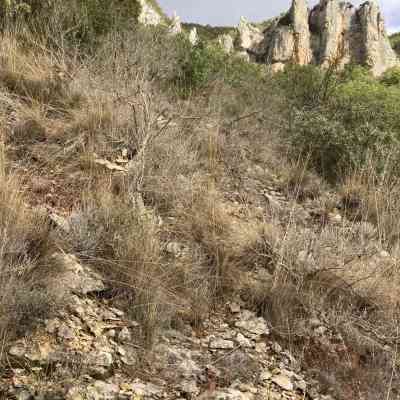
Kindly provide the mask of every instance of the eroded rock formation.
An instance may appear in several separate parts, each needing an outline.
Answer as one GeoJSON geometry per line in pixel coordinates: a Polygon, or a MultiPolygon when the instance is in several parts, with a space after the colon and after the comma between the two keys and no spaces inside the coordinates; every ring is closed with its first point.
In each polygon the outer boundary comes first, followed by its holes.
{"type": "Polygon", "coordinates": [[[168,30],[171,35],[176,35],[182,33],[182,26],[181,19],[174,11],[174,15],[171,23],[168,30]]]}
{"type": "Polygon", "coordinates": [[[141,9],[140,13],[138,17],[138,22],[145,26],[154,26],[158,25],[162,22],[163,18],[157,10],[153,7],[145,0],[139,0],[139,2],[141,9]]]}
{"type": "Polygon", "coordinates": [[[240,30],[242,41],[242,47],[247,48],[250,53],[257,56],[257,60],[270,64],[273,70],[282,69],[286,63],[296,63],[301,65],[314,64],[325,67],[333,63],[340,67],[350,63],[354,63],[368,66],[375,75],[380,75],[389,68],[400,65],[400,61],[391,46],[385,29],[383,17],[376,2],[372,0],[364,3],[357,8],[348,2],[340,0],[322,0],[310,11],[306,0],[293,0],[291,8],[284,16],[275,19],[263,33],[263,40],[254,39],[248,32],[253,32],[242,21],[240,30]]]}
{"type": "Polygon", "coordinates": [[[242,17],[239,24],[238,29],[239,35],[238,39],[238,43],[239,47],[245,50],[255,51],[259,46],[263,44],[265,38],[261,30],[252,24],[246,19],[242,17]]]}
{"type": "Polygon", "coordinates": [[[194,27],[190,30],[189,35],[189,42],[194,46],[199,42],[199,38],[198,34],[197,29],[198,28],[194,27]]]}

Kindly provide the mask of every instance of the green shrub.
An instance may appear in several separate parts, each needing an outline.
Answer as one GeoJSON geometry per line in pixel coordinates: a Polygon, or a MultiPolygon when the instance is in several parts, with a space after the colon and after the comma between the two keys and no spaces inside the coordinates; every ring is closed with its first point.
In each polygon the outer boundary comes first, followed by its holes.
{"type": "Polygon", "coordinates": [[[204,89],[213,82],[220,80],[231,86],[239,86],[248,79],[262,79],[262,68],[258,65],[249,63],[241,58],[226,54],[220,46],[200,41],[196,46],[192,46],[183,35],[177,39],[179,41],[177,63],[177,74],[174,79],[176,85],[180,94],[186,96],[200,89],[204,89]]]}
{"type": "Polygon", "coordinates": [[[196,28],[198,34],[200,39],[204,41],[212,41],[217,39],[221,35],[226,34],[230,34],[235,37],[237,34],[237,29],[233,27],[216,27],[208,25],[204,25],[193,23],[183,23],[183,27],[188,31],[194,28],[196,28]]]}
{"type": "Polygon", "coordinates": [[[386,73],[382,76],[381,81],[383,84],[391,86],[394,85],[400,85],[400,68],[396,67],[398,68],[392,68],[385,72],[386,73]]]}
{"type": "Polygon", "coordinates": [[[330,180],[340,179],[349,169],[361,166],[367,158],[374,157],[378,169],[383,167],[387,152],[400,149],[400,122],[398,118],[400,111],[400,88],[396,86],[389,86],[372,77],[364,68],[351,68],[340,74],[330,70],[324,71],[314,67],[291,66],[276,77],[289,103],[287,110],[287,118],[288,122],[287,137],[292,154],[297,158],[301,154],[309,159],[313,168],[330,180]]]}

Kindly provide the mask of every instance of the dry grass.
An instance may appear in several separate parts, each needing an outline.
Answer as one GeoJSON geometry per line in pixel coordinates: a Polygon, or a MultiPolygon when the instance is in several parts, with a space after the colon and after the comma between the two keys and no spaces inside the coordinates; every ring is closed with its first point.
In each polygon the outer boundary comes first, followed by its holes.
{"type": "Polygon", "coordinates": [[[2,144],[0,152],[0,229],[1,233],[0,242],[0,332],[2,339],[12,337],[15,333],[20,334],[30,327],[32,322],[47,315],[51,307],[52,300],[46,291],[40,288],[37,278],[40,273],[40,267],[46,254],[49,243],[48,235],[49,231],[46,218],[42,215],[29,209],[25,203],[25,198],[21,190],[21,181],[14,175],[6,172],[6,168],[4,156],[4,148],[2,144]]]}
{"type": "MultiPolygon", "coordinates": [[[[29,173],[24,182],[30,189],[38,178],[56,182],[59,201],[55,206],[70,213],[71,233],[57,238],[57,246],[101,270],[111,285],[113,301],[125,307],[141,324],[144,344],[150,348],[164,327],[189,322],[196,328],[221,301],[240,295],[273,325],[275,334],[287,342],[309,367],[322,369],[321,379],[338,388],[338,398],[357,398],[359,392],[371,390],[368,399],[380,398],[367,382],[385,387],[392,368],[390,356],[397,343],[399,283],[398,262],[398,183],[388,165],[382,179],[367,169],[351,174],[341,189],[343,222],[332,224],[327,216],[322,223],[302,220],[296,212],[311,200],[329,215],[324,196],[325,184],[307,169],[307,160],[289,164],[279,140],[282,118],[278,111],[283,100],[275,95],[249,87],[244,94],[220,82],[197,97],[181,100],[168,86],[174,66],[174,53],[159,32],[151,34],[140,30],[134,33],[110,35],[90,60],[77,61],[63,53],[50,52],[37,44],[29,50],[7,36],[2,42],[0,107],[7,119],[3,124],[11,162],[29,173]],[[262,193],[270,185],[276,185],[296,206],[287,205],[272,219],[262,193]],[[332,341],[326,344],[310,331],[309,320],[316,315],[335,332],[332,341]],[[94,163],[94,154],[111,162],[124,158],[121,164],[127,172],[114,172],[94,163]]],[[[0,176],[0,264],[0,329],[5,333],[9,329],[22,330],[28,309],[42,315],[48,311],[49,299],[38,291],[35,271],[41,270],[49,243],[47,224],[32,210],[27,208],[20,184],[14,175],[6,174],[3,161],[0,176]]]]}
{"type": "Polygon", "coordinates": [[[378,229],[365,222],[344,222],[340,224],[328,223],[311,229],[298,222],[295,215],[291,223],[280,237],[279,246],[274,248],[277,261],[274,273],[265,281],[250,282],[247,290],[253,294],[251,300],[259,311],[263,313],[273,325],[275,335],[288,344],[309,369],[320,371],[317,378],[331,388],[336,388],[334,395],[340,398],[358,398],[364,396],[369,399],[376,399],[377,393],[387,389],[392,372],[397,343],[399,318],[398,310],[399,260],[395,253],[389,254],[384,251],[378,229]],[[318,317],[320,324],[329,328],[330,334],[318,334],[310,325],[310,321],[318,317]]]}

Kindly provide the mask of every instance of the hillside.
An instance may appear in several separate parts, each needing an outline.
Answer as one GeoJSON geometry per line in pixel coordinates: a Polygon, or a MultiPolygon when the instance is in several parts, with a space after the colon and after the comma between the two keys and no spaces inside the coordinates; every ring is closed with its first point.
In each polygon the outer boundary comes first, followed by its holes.
{"type": "Polygon", "coordinates": [[[65,2],[31,3],[31,9],[5,8],[0,39],[0,245],[0,399],[21,400],[172,400],[183,399],[212,400],[396,400],[400,394],[398,351],[400,280],[399,166],[400,140],[400,70],[392,67],[377,78],[367,66],[330,64],[326,67],[290,64],[275,74],[265,63],[250,63],[233,51],[227,54],[214,38],[226,30],[199,27],[200,41],[193,46],[187,32],[173,33],[165,20],[157,25],[140,23],[154,20],[152,10],[147,18],[96,0],[93,8],[65,7],[65,2]]]}
{"type": "Polygon", "coordinates": [[[195,27],[197,31],[199,36],[202,40],[211,41],[217,39],[221,35],[234,33],[234,37],[236,33],[236,28],[232,27],[219,27],[207,25],[203,25],[195,23],[183,23],[183,28],[190,32],[195,27]]]}

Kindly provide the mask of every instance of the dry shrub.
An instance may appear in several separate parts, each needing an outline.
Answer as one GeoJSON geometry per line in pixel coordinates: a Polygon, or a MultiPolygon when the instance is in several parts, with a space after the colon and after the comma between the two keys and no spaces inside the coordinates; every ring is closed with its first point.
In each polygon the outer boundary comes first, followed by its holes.
{"type": "Polygon", "coordinates": [[[103,271],[114,291],[113,298],[125,306],[133,316],[142,323],[143,337],[147,346],[151,346],[160,329],[171,323],[178,315],[195,304],[193,300],[207,283],[200,280],[195,265],[166,257],[161,239],[162,224],[151,208],[145,206],[139,194],[130,193],[126,190],[118,196],[114,195],[103,182],[93,193],[89,194],[80,212],[72,218],[72,230],[69,239],[70,250],[103,271]]]}
{"type": "Polygon", "coordinates": [[[319,197],[322,192],[323,184],[321,179],[315,174],[308,170],[307,164],[300,161],[294,162],[288,162],[286,167],[282,171],[280,175],[280,186],[283,191],[288,197],[293,198],[301,202],[310,199],[315,199],[319,197]]]}
{"type": "Polygon", "coordinates": [[[365,221],[340,225],[326,225],[320,230],[305,229],[295,224],[288,226],[277,251],[279,255],[274,274],[261,283],[252,283],[253,301],[260,312],[264,313],[273,326],[275,335],[285,341],[302,360],[306,367],[321,370],[320,381],[327,379],[327,386],[337,387],[335,395],[341,398],[352,398],[362,392],[369,399],[375,399],[376,387],[372,391],[371,381],[382,392],[387,390],[392,370],[398,332],[398,290],[399,284],[398,259],[382,251],[382,244],[365,227],[365,221]],[[319,317],[321,324],[331,328],[334,336],[318,336],[310,326],[310,319],[319,317]]]}
{"type": "Polygon", "coordinates": [[[212,181],[200,182],[192,188],[191,196],[186,197],[176,204],[173,226],[174,234],[190,246],[198,250],[207,268],[214,294],[216,300],[234,294],[242,285],[242,274],[250,269],[254,269],[258,267],[267,268],[273,263],[273,242],[275,238],[269,225],[262,222],[258,222],[251,218],[247,219],[238,216],[238,208],[225,201],[219,192],[215,188],[212,181]]]}
{"type": "Polygon", "coordinates": [[[49,226],[44,216],[34,210],[29,209],[24,202],[24,196],[21,190],[21,185],[17,177],[5,172],[4,150],[2,146],[0,156],[0,282],[0,336],[11,336],[22,333],[29,328],[34,320],[46,316],[52,307],[52,300],[50,295],[39,287],[38,275],[49,245],[49,226]]]}

